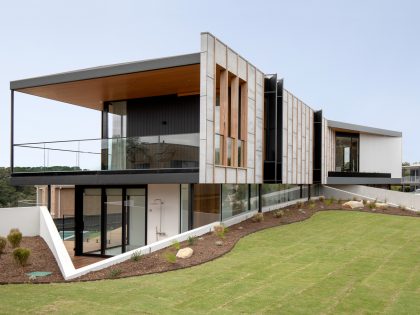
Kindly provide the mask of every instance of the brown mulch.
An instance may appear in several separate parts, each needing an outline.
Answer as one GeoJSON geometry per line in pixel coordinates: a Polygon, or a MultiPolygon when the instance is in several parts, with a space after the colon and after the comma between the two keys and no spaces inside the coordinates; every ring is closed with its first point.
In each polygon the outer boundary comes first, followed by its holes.
{"type": "MultiPolygon", "coordinates": [[[[229,227],[223,239],[211,233],[206,234],[196,239],[195,243],[191,245],[186,241],[180,244],[180,248],[191,247],[194,251],[192,257],[185,259],[177,259],[175,263],[169,263],[164,256],[169,252],[176,254],[177,250],[173,246],[142,256],[139,261],[128,260],[104,269],[87,274],[72,281],[88,281],[115,278],[120,278],[157,273],[186,268],[204,263],[215,259],[229,252],[242,237],[261,230],[269,228],[306,220],[319,211],[336,210],[357,211],[406,216],[420,216],[420,213],[392,207],[384,209],[370,209],[366,207],[362,209],[347,210],[340,204],[336,202],[330,205],[325,202],[316,201],[311,206],[309,203],[299,204],[281,209],[285,214],[280,218],[275,218],[272,212],[264,213],[264,222],[254,222],[250,219],[229,227]],[[223,241],[223,246],[215,245],[217,241],[223,241]]],[[[22,242],[22,246],[32,249],[32,254],[28,265],[23,268],[16,266],[11,255],[11,248],[7,247],[7,252],[0,257],[0,283],[16,283],[29,282],[29,278],[24,273],[32,271],[52,271],[53,275],[31,281],[37,283],[60,282],[64,281],[53,256],[46,244],[40,237],[25,237],[22,242]]]]}
{"type": "Polygon", "coordinates": [[[23,237],[20,247],[31,249],[31,254],[26,266],[22,267],[15,262],[12,255],[13,249],[8,242],[4,253],[0,257],[0,284],[19,283],[44,283],[64,281],[63,277],[54,257],[45,241],[39,236],[33,237],[23,237]],[[35,280],[30,280],[26,273],[33,272],[36,271],[52,272],[51,276],[39,277],[35,280]]]}

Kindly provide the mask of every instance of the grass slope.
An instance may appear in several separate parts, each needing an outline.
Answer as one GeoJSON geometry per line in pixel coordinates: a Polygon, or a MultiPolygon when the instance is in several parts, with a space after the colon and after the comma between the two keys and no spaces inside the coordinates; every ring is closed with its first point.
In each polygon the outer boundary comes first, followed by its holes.
{"type": "Polygon", "coordinates": [[[41,285],[16,285],[0,286],[0,313],[81,313],[106,314],[129,313],[166,314],[227,314],[248,313],[287,314],[388,313],[399,314],[420,314],[420,219],[416,218],[354,212],[333,211],[318,213],[309,220],[256,233],[241,240],[231,253],[212,262],[188,269],[160,274],[117,280],[108,280],[84,283],[41,285]]]}

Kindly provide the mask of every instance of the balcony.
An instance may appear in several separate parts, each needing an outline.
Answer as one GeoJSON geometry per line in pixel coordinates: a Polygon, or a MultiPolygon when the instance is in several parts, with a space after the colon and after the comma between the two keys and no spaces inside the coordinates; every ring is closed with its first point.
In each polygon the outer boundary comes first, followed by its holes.
{"type": "Polygon", "coordinates": [[[402,183],[405,184],[420,184],[420,176],[404,176],[402,179],[402,183]]]}
{"type": "Polygon", "coordinates": [[[198,173],[199,157],[199,133],[190,133],[188,134],[178,134],[154,136],[98,139],[88,139],[60,141],[14,144],[12,177],[36,176],[79,175],[129,174],[178,173],[198,173]]]}

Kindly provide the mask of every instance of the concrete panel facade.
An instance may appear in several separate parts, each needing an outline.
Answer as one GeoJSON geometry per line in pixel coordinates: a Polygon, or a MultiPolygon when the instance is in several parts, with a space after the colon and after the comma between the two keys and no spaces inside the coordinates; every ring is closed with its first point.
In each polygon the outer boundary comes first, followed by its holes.
{"type": "Polygon", "coordinates": [[[199,183],[262,183],[263,157],[263,128],[264,106],[264,74],[254,66],[211,34],[202,32],[201,37],[200,91],[200,148],[199,183]],[[217,129],[223,137],[221,146],[225,156],[219,163],[215,164],[215,141],[217,129]],[[221,128],[215,125],[215,107],[218,93],[220,94],[219,102],[224,102],[220,106],[220,114],[221,128]],[[238,141],[244,141],[244,160],[243,165],[238,165],[238,141]],[[233,146],[231,164],[227,164],[227,136],[232,139],[233,146]],[[241,98],[242,112],[245,118],[238,116],[238,98],[241,98]],[[230,122],[227,117],[226,105],[228,101],[231,107],[230,122]],[[244,132],[238,133],[238,127],[239,122],[246,125],[244,132]],[[231,91],[231,99],[226,98],[226,93],[228,86],[231,91]],[[244,95],[240,95],[239,86],[246,88],[244,95]],[[219,80],[218,76],[222,71],[226,71],[223,78],[219,80]],[[220,87],[220,93],[217,84],[229,84],[220,87]],[[233,128],[224,128],[229,122],[233,128]]]}
{"type": "Polygon", "coordinates": [[[283,142],[282,163],[282,179],[283,183],[292,184],[312,184],[313,162],[313,110],[291,93],[283,88],[283,119],[282,138],[283,142]]]}

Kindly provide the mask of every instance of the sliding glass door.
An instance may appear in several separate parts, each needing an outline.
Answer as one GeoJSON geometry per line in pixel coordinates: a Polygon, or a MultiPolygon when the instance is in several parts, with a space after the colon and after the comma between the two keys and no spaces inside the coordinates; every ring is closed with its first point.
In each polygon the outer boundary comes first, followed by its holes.
{"type": "Polygon", "coordinates": [[[147,190],[145,186],[140,187],[77,187],[76,192],[76,202],[77,206],[76,215],[76,255],[89,255],[112,256],[117,255],[130,250],[138,248],[146,244],[147,215],[146,208],[147,190]]]}
{"type": "Polygon", "coordinates": [[[101,255],[102,234],[101,236],[102,214],[102,197],[100,188],[89,188],[84,190],[83,195],[83,209],[82,216],[81,233],[78,234],[81,235],[82,251],[83,254],[96,254],[101,255]]]}
{"type": "Polygon", "coordinates": [[[113,188],[105,190],[106,194],[105,206],[106,220],[106,242],[105,255],[109,255],[113,256],[122,253],[122,248],[123,244],[122,240],[123,213],[123,189],[113,188]]]}
{"type": "Polygon", "coordinates": [[[146,206],[146,188],[130,188],[126,190],[125,208],[126,214],[126,223],[125,234],[126,244],[125,248],[127,252],[128,251],[146,245],[146,221],[147,217],[146,206]]]}

